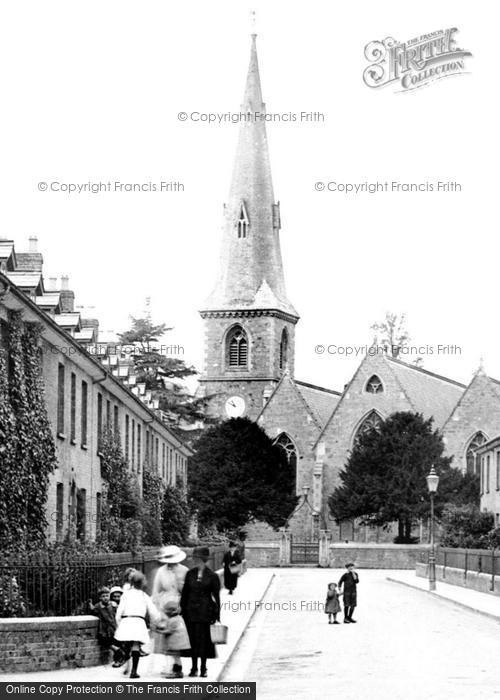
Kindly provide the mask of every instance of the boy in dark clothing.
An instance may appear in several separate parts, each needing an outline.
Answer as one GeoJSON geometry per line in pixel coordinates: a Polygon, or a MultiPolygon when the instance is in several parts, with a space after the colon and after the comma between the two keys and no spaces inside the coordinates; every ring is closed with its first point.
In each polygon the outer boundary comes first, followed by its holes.
{"type": "Polygon", "coordinates": [[[343,574],[339,581],[339,594],[343,593],[344,601],[344,623],[357,623],[352,617],[357,603],[357,585],[359,582],[359,576],[354,570],[354,563],[351,563],[346,564],[347,572],[343,574]]]}
{"type": "Polygon", "coordinates": [[[114,636],[116,629],[116,619],[115,621],[116,608],[110,600],[110,590],[106,587],[102,587],[98,590],[99,602],[94,606],[90,600],[89,602],[90,613],[99,619],[97,637],[102,649],[107,650],[111,649],[113,653],[113,667],[118,667],[124,662],[124,655],[120,643],[115,640],[114,636]]]}

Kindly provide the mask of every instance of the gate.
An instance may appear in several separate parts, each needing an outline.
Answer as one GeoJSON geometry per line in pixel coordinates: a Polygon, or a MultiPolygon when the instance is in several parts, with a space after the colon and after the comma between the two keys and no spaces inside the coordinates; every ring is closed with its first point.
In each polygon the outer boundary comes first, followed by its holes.
{"type": "Polygon", "coordinates": [[[306,564],[319,565],[319,541],[294,541],[292,536],[291,547],[291,564],[306,564]]]}

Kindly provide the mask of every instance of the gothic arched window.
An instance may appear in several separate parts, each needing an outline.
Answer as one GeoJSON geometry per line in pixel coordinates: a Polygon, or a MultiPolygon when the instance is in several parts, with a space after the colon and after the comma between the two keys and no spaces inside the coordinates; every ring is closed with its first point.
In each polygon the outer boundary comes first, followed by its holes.
{"type": "Polygon", "coordinates": [[[249,224],[249,219],[243,202],[241,205],[239,217],[237,222],[237,226],[238,238],[246,238],[249,224]]]}
{"type": "Polygon", "coordinates": [[[281,337],[280,346],[279,365],[280,369],[285,369],[287,365],[288,359],[288,334],[286,329],[283,329],[281,337]]]}
{"type": "Polygon", "coordinates": [[[228,363],[230,367],[246,368],[248,363],[248,342],[246,333],[241,326],[236,326],[231,329],[226,339],[227,347],[227,353],[228,363]]]}
{"type": "Polygon", "coordinates": [[[288,463],[293,474],[295,479],[296,474],[297,460],[297,451],[295,445],[291,439],[287,434],[283,432],[275,439],[274,444],[278,446],[282,450],[286,456],[288,463]]]}
{"type": "Polygon", "coordinates": [[[365,392],[374,394],[381,393],[384,391],[383,385],[380,379],[377,375],[372,375],[368,381],[365,388],[365,392]]]}
{"type": "Polygon", "coordinates": [[[467,473],[479,475],[480,473],[480,457],[476,454],[475,450],[484,444],[487,440],[486,436],[480,431],[478,431],[471,440],[466,450],[466,465],[467,473]]]}
{"type": "Polygon", "coordinates": [[[354,439],[354,444],[356,444],[361,437],[371,431],[374,430],[378,431],[382,425],[383,421],[382,417],[375,411],[371,411],[365,418],[360,425],[357,430],[354,439]]]}

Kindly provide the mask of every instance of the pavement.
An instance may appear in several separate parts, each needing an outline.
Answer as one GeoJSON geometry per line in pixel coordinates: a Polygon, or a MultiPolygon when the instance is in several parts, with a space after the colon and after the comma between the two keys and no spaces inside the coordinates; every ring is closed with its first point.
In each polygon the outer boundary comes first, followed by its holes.
{"type": "Polygon", "coordinates": [[[500,680],[498,661],[500,650],[500,628],[497,620],[453,604],[441,597],[423,594],[421,590],[387,580],[387,576],[404,580],[408,572],[361,570],[355,618],[358,624],[327,625],[327,617],[321,610],[328,582],[338,580],[343,571],[328,569],[282,569],[277,571],[262,606],[255,614],[221,677],[225,681],[256,681],[258,700],[275,700],[281,697],[318,699],[337,697],[349,700],[500,700],[500,680]]]}
{"type": "Polygon", "coordinates": [[[450,601],[460,606],[500,621],[500,596],[492,594],[484,593],[439,581],[436,584],[436,590],[432,592],[429,591],[429,584],[427,578],[417,577],[414,571],[396,571],[387,576],[388,580],[427,592],[431,595],[450,601]]]}
{"type": "MultiPolygon", "coordinates": [[[[232,654],[239,640],[263,597],[273,578],[274,572],[270,569],[249,569],[239,580],[237,588],[231,597],[225,589],[221,589],[221,622],[228,626],[228,644],[217,646],[218,658],[207,661],[208,678],[195,680],[208,682],[218,680],[224,666],[232,654]]],[[[44,681],[49,682],[122,682],[126,677],[122,669],[114,669],[109,665],[90,667],[18,674],[0,674],[0,682],[44,681]]],[[[162,676],[167,660],[165,656],[153,654],[142,658],[139,663],[139,673],[141,677],[137,682],[152,681],[170,682],[162,676]]],[[[191,660],[187,658],[183,660],[183,670],[186,676],[191,667],[191,660]]],[[[131,682],[128,677],[126,682],[131,682]]]]}

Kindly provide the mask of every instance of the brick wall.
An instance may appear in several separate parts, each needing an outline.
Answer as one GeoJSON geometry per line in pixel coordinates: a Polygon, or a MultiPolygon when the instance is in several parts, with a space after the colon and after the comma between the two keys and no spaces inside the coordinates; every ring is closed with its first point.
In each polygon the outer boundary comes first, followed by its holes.
{"type": "MultiPolygon", "coordinates": [[[[484,593],[489,593],[493,595],[500,596],[500,575],[493,578],[491,574],[480,573],[472,571],[466,572],[462,569],[439,565],[436,565],[436,580],[474,590],[484,593]]],[[[416,563],[415,567],[417,576],[421,577],[428,578],[428,565],[425,563],[416,563]]]]}
{"type": "Polygon", "coordinates": [[[279,566],[280,554],[280,547],[279,542],[266,542],[245,542],[245,556],[247,567],[272,567],[279,566]]]}
{"type": "Polygon", "coordinates": [[[0,620],[0,673],[21,673],[38,670],[48,671],[63,668],[85,667],[98,665],[103,660],[96,636],[98,620],[91,616],[80,616],[76,617],[26,618],[10,618],[0,620]]]}

